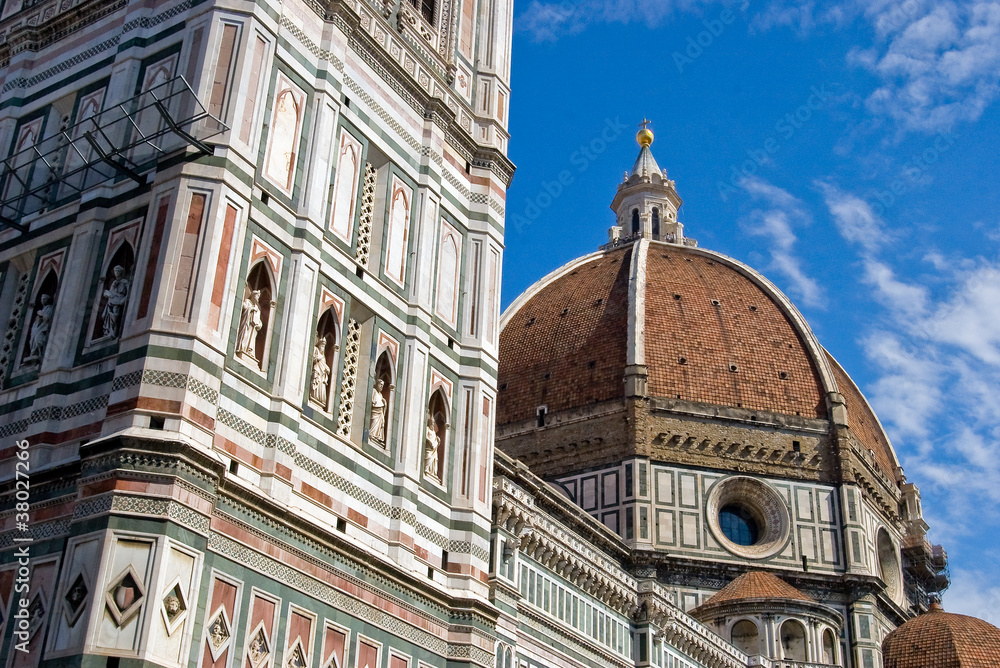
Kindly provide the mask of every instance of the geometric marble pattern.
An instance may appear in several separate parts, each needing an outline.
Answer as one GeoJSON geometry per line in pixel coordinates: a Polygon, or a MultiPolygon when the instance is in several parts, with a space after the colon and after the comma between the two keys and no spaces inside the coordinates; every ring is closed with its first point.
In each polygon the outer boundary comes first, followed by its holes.
{"type": "Polygon", "coordinates": [[[390,633],[401,637],[439,655],[448,651],[447,642],[424,630],[404,622],[397,616],[350,596],[279,561],[257,552],[221,534],[213,533],[209,540],[209,549],[217,552],[282,583],[314,597],[341,611],[358,617],[390,633]]]}

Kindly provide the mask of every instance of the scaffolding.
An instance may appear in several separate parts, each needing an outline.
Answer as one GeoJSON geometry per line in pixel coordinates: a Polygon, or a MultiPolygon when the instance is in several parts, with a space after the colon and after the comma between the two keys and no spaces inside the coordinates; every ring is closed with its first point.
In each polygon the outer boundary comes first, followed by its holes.
{"type": "Polygon", "coordinates": [[[84,191],[113,180],[129,179],[144,186],[149,175],[164,157],[191,146],[209,156],[213,150],[206,142],[229,129],[223,122],[207,111],[185,79],[177,76],[125,101],[110,107],[15,153],[0,163],[0,226],[26,232],[25,217],[61,206],[80,196],[84,191]]]}

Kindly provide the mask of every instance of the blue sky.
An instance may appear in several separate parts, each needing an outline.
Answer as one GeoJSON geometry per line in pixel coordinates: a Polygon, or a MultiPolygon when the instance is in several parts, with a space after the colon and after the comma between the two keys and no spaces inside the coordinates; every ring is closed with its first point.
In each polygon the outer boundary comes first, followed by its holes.
{"type": "Polygon", "coordinates": [[[953,584],[944,599],[945,608],[1000,623],[1000,193],[1000,3],[860,0],[846,3],[718,2],[692,0],[515,0],[510,155],[518,167],[508,198],[503,306],[544,274],[603,243],[614,218],[609,205],[622,174],[635,161],[637,122],[648,116],[656,138],[651,150],[685,199],[679,219],[702,246],[750,263],[779,285],[801,309],[818,336],[866,393],[887,429],[910,481],[920,486],[932,541],[943,543],[950,555],[953,584]],[[561,171],[569,170],[572,183],[556,186],[561,171]]]}

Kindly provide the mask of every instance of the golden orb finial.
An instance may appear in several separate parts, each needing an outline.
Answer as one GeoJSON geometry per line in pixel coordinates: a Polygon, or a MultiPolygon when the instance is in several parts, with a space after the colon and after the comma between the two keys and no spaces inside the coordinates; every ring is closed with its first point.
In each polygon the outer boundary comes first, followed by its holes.
{"type": "Polygon", "coordinates": [[[641,129],[639,131],[636,136],[636,140],[641,146],[646,147],[650,146],[654,139],[654,135],[648,128],[650,121],[644,118],[644,120],[639,124],[641,129]]]}

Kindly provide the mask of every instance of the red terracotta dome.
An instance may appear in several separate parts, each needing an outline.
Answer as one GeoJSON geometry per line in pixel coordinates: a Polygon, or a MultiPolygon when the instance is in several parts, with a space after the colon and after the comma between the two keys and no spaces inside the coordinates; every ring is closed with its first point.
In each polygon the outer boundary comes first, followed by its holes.
{"type": "Polygon", "coordinates": [[[499,380],[502,391],[497,420],[501,424],[533,418],[538,405],[547,405],[549,413],[622,397],[622,378],[627,356],[625,332],[628,326],[628,274],[631,258],[631,247],[616,252],[586,257],[563,268],[557,280],[548,281],[542,289],[533,292],[514,313],[507,311],[500,337],[499,362],[499,380]]]}
{"type": "Polygon", "coordinates": [[[623,398],[627,370],[638,365],[646,371],[648,396],[811,419],[832,419],[828,396],[834,392],[843,395],[849,427],[863,447],[873,453],[874,463],[891,482],[896,480],[897,459],[872,409],[846,373],[820,345],[802,315],[776,287],[753,269],[718,253],[678,243],[641,239],[579,258],[544,278],[519,297],[504,313],[500,338],[498,426],[533,421],[542,405],[550,414],[623,398]]]}
{"type": "Polygon", "coordinates": [[[1000,664],[1000,629],[980,619],[969,616],[944,612],[938,604],[934,602],[928,612],[910,620],[886,636],[882,644],[884,668],[994,668],[1000,664]]]}

